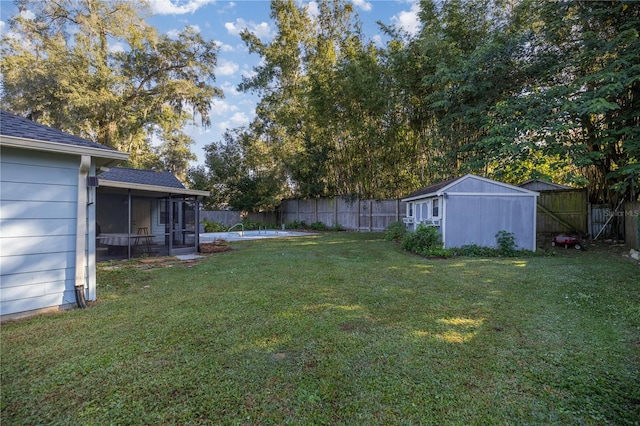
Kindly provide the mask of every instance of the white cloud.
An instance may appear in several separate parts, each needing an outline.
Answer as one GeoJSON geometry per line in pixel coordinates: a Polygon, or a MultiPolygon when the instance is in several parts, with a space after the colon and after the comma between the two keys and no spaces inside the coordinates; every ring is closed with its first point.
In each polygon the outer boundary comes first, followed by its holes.
{"type": "Polygon", "coordinates": [[[226,44],[221,41],[215,41],[216,44],[221,52],[232,52],[235,50],[233,46],[226,44]]]}
{"type": "Polygon", "coordinates": [[[238,111],[238,107],[234,105],[230,104],[224,100],[218,99],[214,99],[211,103],[210,111],[213,116],[223,116],[229,114],[229,113],[238,111]]]}
{"type": "MultiPolygon", "coordinates": [[[[170,38],[174,40],[178,39],[179,35],[183,30],[176,29],[172,29],[167,31],[166,35],[170,38]]],[[[197,25],[188,25],[185,27],[185,31],[186,29],[190,29],[195,33],[199,33],[201,32],[201,28],[197,25]]]]}
{"type": "Polygon", "coordinates": [[[28,10],[24,10],[19,13],[20,17],[21,17],[26,20],[33,20],[35,19],[35,15],[32,11],[28,10]]]}
{"type": "Polygon", "coordinates": [[[417,2],[413,2],[409,11],[402,11],[396,15],[391,18],[391,22],[397,27],[405,31],[411,35],[417,35],[421,28],[421,24],[418,15],[420,6],[417,2]]]}
{"type": "Polygon", "coordinates": [[[315,21],[319,14],[319,10],[318,5],[316,1],[312,1],[307,4],[307,13],[310,18],[315,21]]]}
{"type": "Polygon", "coordinates": [[[354,5],[362,10],[367,12],[372,10],[372,4],[364,0],[352,0],[352,1],[354,5]]]}
{"type": "Polygon", "coordinates": [[[244,65],[242,70],[241,75],[246,78],[252,78],[256,76],[258,74],[257,73],[252,67],[251,70],[248,66],[244,65]]]}
{"type": "Polygon", "coordinates": [[[109,44],[108,49],[110,53],[121,53],[126,51],[125,47],[122,42],[117,42],[113,44],[109,44]]]}
{"type": "Polygon", "coordinates": [[[235,85],[230,82],[226,81],[221,86],[222,89],[226,96],[227,95],[231,95],[236,96],[242,94],[237,89],[236,85],[235,85]]]}
{"type": "Polygon", "coordinates": [[[167,32],[167,36],[172,39],[174,40],[177,39],[180,33],[181,32],[177,29],[172,29],[168,31],[167,32]]]}
{"type": "Polygon", "coordinates": [[[239,69],[239,65],[231,61],[221,58],[216,68],[216,74],[221,76],[225,76],[234,75],[239,69]]]}
{"type": "Polygon", "coordinates": [[[271,28],[267,22],[262,22],[258,24],[251,21],[248,22],[241,18],[237,18],[235,22],[226,22],[225,27],[230,35],[239,35],[243,30],[248,29],[251,33],[255,34],[259,38],[268,38],[272,37],[271,28]]]}
{"type": "Polygon", "coordinates": [[[221,131],[225,131],[227,129],[231,129],[246,125],[250,123],[250,119],[248,115],[244,112],[235,112],[228,120],[224,121],[218,123],[217,126],[221,131]]]}
{"type": "Polygon", "coordinates": [[[216,0],[190,0],[186,1],[170,0],[151,0],[150,4],[152,12],[159,15],[171,15],[193,13],[199,9],[209,4],[215,3],[216,0]]]}
{"type": "Polygon", "coordinates": [[[0,34],[4,34],[5,33],[5,29],[6,25],[4,21],[0,21],[0,34]]]}

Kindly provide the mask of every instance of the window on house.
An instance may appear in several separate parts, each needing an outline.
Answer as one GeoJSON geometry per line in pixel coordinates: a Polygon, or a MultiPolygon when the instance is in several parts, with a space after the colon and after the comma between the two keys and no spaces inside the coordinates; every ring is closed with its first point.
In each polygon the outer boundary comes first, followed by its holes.
{"type": "Polygon", "coordinates": [[[436,218],[439,217],[439,198],[438,200],[437,198],[432,201],[432,217],[436,218]]]}
{"type": "MultiPolygon", "coordinates": [[[[168,205],[170,204],[169,200],[163,199],[158,200],[158,214],[159,224],[165,225],[169,222],[168,205]]],[[[178,203],[173,202],[173,216],[174,223],[178,223],[178,203]]]]}
{"type": "Polygon", "coordinates": [[[408,204],[408,217],[413,217],[413,203],[411,202],[409,203],[408,204]]]}
{"type": "Polygon", "coordinates": [[[158,200],[159,223],[160,224],[167,224],[168,220],[167,201],[165,200],[158,200]]]}

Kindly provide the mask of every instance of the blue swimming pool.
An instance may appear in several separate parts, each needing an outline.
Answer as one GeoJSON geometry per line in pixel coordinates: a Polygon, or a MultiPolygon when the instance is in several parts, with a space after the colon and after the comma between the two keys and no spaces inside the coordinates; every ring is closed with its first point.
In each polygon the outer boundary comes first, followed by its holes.
{"type": "Polygon", "coordinates": [[[200,242],[204,243],[208,242],[212,242],[217,240],[234,241],[251,240],[269,238],[282,238],[306,236],[314,235],[313,233],[297,231],[279,230],[251,230],[247,231],[218,232],[210,233],[200,233],[200,242]]]}

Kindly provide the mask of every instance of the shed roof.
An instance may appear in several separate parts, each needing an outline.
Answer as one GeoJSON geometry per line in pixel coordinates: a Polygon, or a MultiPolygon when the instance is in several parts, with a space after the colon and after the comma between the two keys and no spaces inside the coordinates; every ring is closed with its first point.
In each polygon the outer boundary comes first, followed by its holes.
{"type": "Polygon", "coordinates": [[[434,194],[438,192],[439,190],[452,183],[460,179],[460,177],[450,179],[422,188],[411,193],[405,197],[406,199],[419,197],[420,196],[434,194]]]}
{"type": "MultiPolygon", "coordinates": [[[[486,187],[497,187],[507,191],[502,195],[520,195],[535,196],[539,193],[530,190],[471,174],[468,174],[464,176],[448,180],[432,185],[423,188],[413,192],[401,200],[404,201],[409,201],[426,198],[440,196],[450,190],[455,190],[461,187],[458,185],[468,180],[479,182],[486,187]]],[[[486,194],[486,192],[474,192],[467,193],[481,195],[486,194]]],[[[455,191],[459,193],[460,191],[455,191]]]]}
{"type": "Polygon", "coordinates": [[[77,154],[87,154],[95,157],[106,158],[113,160],[126,160],[129,155],[113,148],[105,146],[30,120],[0,109],[0,133],[2,145],[35,150],[77,154]]]}
{"type": "Polygon", "coordinates": [[[546,181],[539,179],[531,179],[526,181],[519,184],[520,185],[517,186],[537,191],[542,190],[555,190],[574,189],[568,186],[546,181]]]}

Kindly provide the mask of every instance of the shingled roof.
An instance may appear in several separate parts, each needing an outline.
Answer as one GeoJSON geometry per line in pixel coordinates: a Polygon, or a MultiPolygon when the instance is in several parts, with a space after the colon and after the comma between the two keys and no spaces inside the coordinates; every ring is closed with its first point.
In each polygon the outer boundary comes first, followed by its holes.
{"type": "Polygon", "coordinates": [[[462,178],[460,177],[455,178],[444,181],[422,188],[411,193],[403,198],[411,198],[422,195],[426,195],[435,193],[439,190],[452,183],[462,178]]]}
{"type": "Polygon", "coordinates": [[[145,170],[128,168],[114,167],[98,176],[101,181],[105,180],[119,182],[146,185],[160,186],[169,188],[186,189],[183,185],[171,172],[163,171],[145,170]]]}
{"type": "Polygon", "coordinates": [[[58,143],[80,147],[99,149],[116,153],[119,152],[112,148],[69,134],[57,129],[38,123],[3,110],[0,110],[0,135],[17,138],[58,143]]]}

